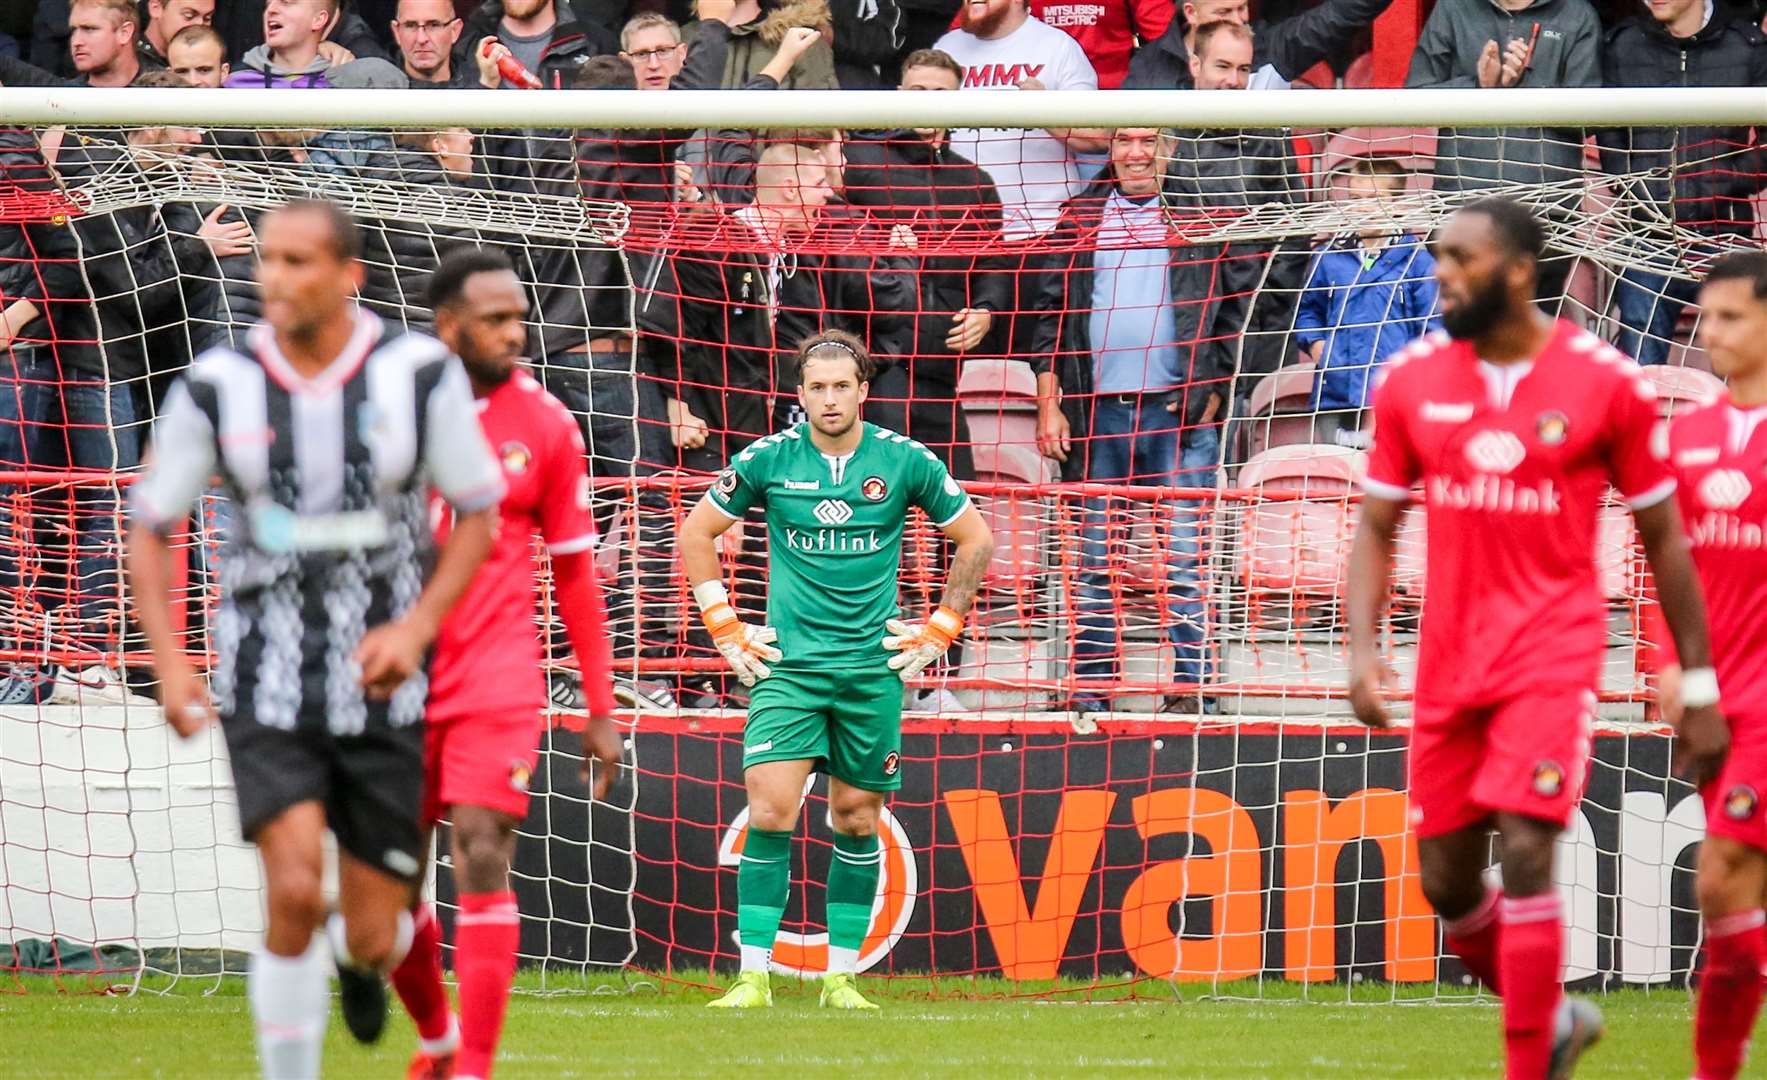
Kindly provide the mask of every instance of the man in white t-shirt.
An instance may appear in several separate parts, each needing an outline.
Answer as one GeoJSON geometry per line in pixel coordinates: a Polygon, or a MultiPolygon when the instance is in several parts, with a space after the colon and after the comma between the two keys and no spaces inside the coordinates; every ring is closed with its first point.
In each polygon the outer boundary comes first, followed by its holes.
{"type": "MultiPolygon", "coordinates": [[[[1071,36],[1029,15],[1026,0],[969,0],[960,11],[960,28],[943,35],[936,47],[953,57],[964,69],[963,90],[1095,90],[1098,78],[1083,50],[1071,36]]],[[[1003,205],[1005,237],[1012,240],[1028,240],[1047,232],[1059,217],[1062,204],[1081,189],[1081,171],[1075,154],[1098,153],[1108,147],[1104,133],[1093,129],[985,129],[957,129],[950,132],[951,149],[975,162],[993,177],[1003,205]]]]}

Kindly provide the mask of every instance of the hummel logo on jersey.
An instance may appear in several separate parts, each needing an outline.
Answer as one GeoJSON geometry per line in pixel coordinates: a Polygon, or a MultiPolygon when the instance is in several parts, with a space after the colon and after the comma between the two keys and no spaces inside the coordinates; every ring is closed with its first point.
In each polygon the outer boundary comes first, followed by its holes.
{"type": "Polygon", "coordinates": [[[849,504],[840,499],[824,499],[813,508],[813,516],[821,523],[832,526],[844,524],[852,518],[853,510],[849,504]]]}
{"type": "Polygon", "coordinates": [[[1686,449],[1674,455],[1674,464],[1678,467],[1694,467],[1712,464],[1718,460],[1721,452],[1718,447],[1697,447],[1686,449]]]}
{"type": "Polygon", "coordinates": [[[1442,403],[1427,401],[1421,406],[1421,418],[1426,421],[1450,423],[1461,423],[1470,419],[1474,411],[1473,403],[1442,403]]]}
{"type": "Polygon", "coordinates": [[[1700,499],[1709,507],[1722,510],[1730,510],[1740,506],[1750,493],[1752,486],[1746,475],[1738,470],[1720,469],[1707,474],[1700,482],[1697,489],[1700,499]]]}
{"type": "Polygon", "coordinates": [[[1467,442],[1464,452],[1469,463],[1482,472],[1502,474],[1509,473],[1526,458],[1526,448],[1515,434],[1506,431],[1488,430],[1475,435],[1467,442]]]}
{"type": "Polygon", "coordinates": [[[796,481],[787,479],[783,481],[783,485],[786,490],[792,490],[813,491],[819,489],[819,481],[815,480],[807,481],[796,481]]]}

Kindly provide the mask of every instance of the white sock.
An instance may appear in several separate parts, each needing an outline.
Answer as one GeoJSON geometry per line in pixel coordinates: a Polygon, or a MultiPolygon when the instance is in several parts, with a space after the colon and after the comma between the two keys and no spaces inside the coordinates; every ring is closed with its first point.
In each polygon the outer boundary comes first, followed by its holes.
{"type": "Polygon", "coordinates": [[[770,972],[771,949],[759,946],[740,945],[740,970],[745,973],[750,972],[770,972]]]}
{"type": "Polygon", "coordinates": [[[446,1033],[442,1037],[432,1040],[419,1037],[418,1042],[420,1051],[431,1056],[452,1053],[459,1049],[461,1038],[457,1015],[451,1012],[449,1016],[449,1025],[446,1033]]]}
{"type": "Polygon", "coordinates": [[[282,957],[261,946],[255,951],[248,977],[248,995],[255,1025],[261,1070],[265,1080],[317,1080],[320,1074],[324,1034],[330,1014],[330,977],[325,955],[316,935],[311,947],[299,957],[282,957]]]}
{"type": "Polygon", "coordinates": [[[857,974],[858,950],[854,949],[830,946],[828,950],[827,975],[843,974],[857,974]]]}
{"type": "MultiPolygon", "coordinates": [[[[400,910],[396,915],[394,945],[385,963],[380,970],[384,973],[390,972],[397,967],[409,951],[415,935],[415,923],[410,910],[400,910]]],[[[347,929],[342,912],[333,912],[328,918],[326,924],[326,936],[330,944],[335,964],[339,966],[362,967],[349,955],[347,929]]]]}

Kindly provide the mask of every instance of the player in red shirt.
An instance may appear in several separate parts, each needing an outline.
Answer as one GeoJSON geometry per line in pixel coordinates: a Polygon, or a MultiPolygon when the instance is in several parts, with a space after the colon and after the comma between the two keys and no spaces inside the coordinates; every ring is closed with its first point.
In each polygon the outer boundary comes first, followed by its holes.
{"type": "Polygon", "coordinates": [[[1714,669],[1681,671],[1670,656],[1659,683],[1659,695],[1671,724],[1681,725],[1683,706],[1716,699],[1722,685],[1731,749],[1720,773],[1702,787],[1707,825],[1697,864],[1697,895],[1705,922],[1706,961],[1698,992],[1695,1028],[1696,1080],[1729,1080],[1740,1072],[1761,1002],[1767,949],[1763,903],[1767,894],[1767,732],[1767,422],[1767,252],[1729,255],[1713,266],[1701,290],[1699,335],[1716,373],[1728,380],[1728,394],[1677,417],[1670,430],[1670,462],[1678,481],[1678,498],[1709,611],[1714,669]]]}
{"type": "MultiPolygon", "coordinates": [[[[1447,944],[1502,1000],[1508,1078],[1567,1077],[1576,1058],[1601,1035],[1601,1016],[1590,1003],[1563,998],[1561,982],[1561,911],[1552,880],[1553,847],[1582,794],[1590,750],[1590,723],[1605,640],[1605,608],[1594,561],[1598,517],[1610,482],[1631,507],[1682,655],[1706,663],[1706,630],[1697,579],[1683,543],[1651,387],[1631,360],[1570,323],[1543,316],[1533,303],[1544,233],[1526,208],[1508,200],[1484,199],[1455,212],[1439,234],[1436,272],[1447,333],[1421,338],[1389,362],[1375,397],[1375,437],[1348,574],[1352,705],[1363,724],[1388,726],[1381,690],[1393,680],[1377,644],[1399,518],[1419,483],[1427,510],[1428,558],[1410,759],[1410,795],[1424,893],[1443,920],[1447,944]],[[1493,825],[1502,836],[1502,891],[1488,891],[1482,876],[1493,825]]],[[[1723,721],[1711,706],[1688,710],[1688,725],[1707,738],[1723,721]]]]}
{"type": "MultiPolygon", "coordinates": [[[[437,636],[427,717],[425,822],[430,827],[446,814],[452,825],[452,858],[459,896],[455,965],[460,1003],[459,1023],[451,1016],[441,978],[439,927],[427,903],[419,906],[412,950],[393,976],[394,985],[416,1023],[421,1043],[408,1075],[415,1078],[489,1078],[517,956],[519,916],[508,876],[517,827],[526,814],[547,702],[540,635],[536,624],[535,539],[550,552],[557,606],[581,667],[588,718],[583,734],[585,781],[591,760],[601,762],[592,796],[603,798],[619,773],[622,746],[610,720],[614,707],[603,603],[592,560],[597,533],[589,511],[589,484],[579,427],[564,407],[516,363],[526,346],[527,295],[506,257],[495,251],[468,249],[448,255],[433,276],[430,293],[438,337],[462,359],[472,384],[485,437],[500,460],[508,487],[494,549],[437,636]]],[[[440,504],[434,507],[438,535],[445,535],[450,525],[440,504]]]]}

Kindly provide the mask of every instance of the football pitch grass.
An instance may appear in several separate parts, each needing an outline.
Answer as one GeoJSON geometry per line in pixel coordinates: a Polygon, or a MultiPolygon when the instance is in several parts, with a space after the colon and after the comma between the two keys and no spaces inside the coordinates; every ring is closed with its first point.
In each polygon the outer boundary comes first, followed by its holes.
{"type": "MultiPolygon", "coordinates": [[[[829,1075],[1001,1077],[1138,1074],[1171,1077],[1496,1077],[1502,1073],[1498,1015],[1489,998],[1395,1003],[1386,986],[1314,986],[1305,1002],[1293,983],[1231,984],[1214,989],[1143,981],[1134,988],[1134,1000],[1106,1002],[1104,993],[1043,999],[1007,998],[1012,984],[941,980],[942,994],[971,987],[975,998],[929,997],[923,984],[862,979],[862,988],[884,1007],[877,1013],[834,1013],[817,1008],[817,985],[775,977],[774,1009],[728,1014],[702,1008],[710,993],[632,972],[628,977],[552,977],[550,993],[520,993],[511,1003],[496,1075],[504,1080],[547,1077],[670,1076],[692,1077],[829,1075]]],[[[250,1077],[256,1075],[243,980],[187,979],[169,990],[123,995],[59,993],[45,980],[0,984],[24,993],[0,993],[0,1054],[8,1077],[250,1077]]],[[[1579,1078],[1688,1076],[1691,1004],[1684,991],[1625,991],[1596,997],[1606,1014],[1609,1035],[1585,1060],[1579,1078]]],[[[415,1035],[396,1002],[386,1036],[372,1049],[353,1043],[335,1012],[326,1037],[326,1077],[402,1078],[415,1035]]],[[[531,992],[542,984],[525,973],[519,983],[531,992]]]]}

